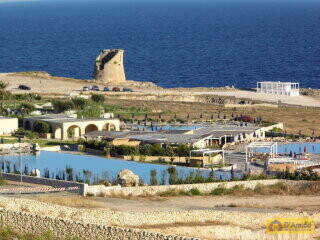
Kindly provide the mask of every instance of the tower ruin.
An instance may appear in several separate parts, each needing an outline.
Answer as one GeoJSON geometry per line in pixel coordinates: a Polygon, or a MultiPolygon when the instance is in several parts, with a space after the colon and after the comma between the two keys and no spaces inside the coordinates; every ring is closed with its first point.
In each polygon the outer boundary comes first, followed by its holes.
{"type": "Polygon", "coordinates": [[[100,81],[107,83],[118,83],[125,82],[126,80],[123,63],[123,58],[124,50],[118,49],[105,49],[100,53],[96,59],[94,71],[94,76],[93,76],[95,80],[100,81]]]}

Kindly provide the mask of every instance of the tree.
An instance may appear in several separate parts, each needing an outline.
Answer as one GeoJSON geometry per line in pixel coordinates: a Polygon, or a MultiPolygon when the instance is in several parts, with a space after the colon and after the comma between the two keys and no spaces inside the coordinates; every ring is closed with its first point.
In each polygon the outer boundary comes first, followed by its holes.
{"type": "Polygon", "coordinates": [[[35,107],[33,104],[27,103],[22,103],[20,106],[20,110],[23,111],[25,111],[23,112],[29,114],[37,109],[35,107]]]}
{"type": "Polygon", "coordinates": [[[84,108],[88,105],[88,101],[86,99],[82,98],[73,98],[72,101],[76,109],[80,109],[81,110],[86,109],[84,108]]]}
{"type": "Polygon", "coordinates": [[[178,181],[178,173],[176,168],[174,167],[169,167],[167,170],[169,174],[169,184],[172,185],[177,183],[178,181]]]}
{"type": "Polygon", "coordinates": [[[182,144],[183,145],[179,145],[176,150],[178,156],[181,157],[187,157],[189,156],[190,148],[188,145],[182,144]]]}
{"type": "Polygon", "coordinates": [[[73,102],[69,100],[64,100],[66,101],[60,100],[55,100],[54,102],[53,100],[53,104],[52,102],[54,108],[57,113],[60,113],[74,109],[75,107],[73,102]]]}
{"type": "Polygon", "coordinates": [[[90,180],[92,175],[92,172],[91,171],[87,169],[86,171],[84,168],[83,173],[85,181],[85,183],[90,184],[90,180]]]}
{"type": "Polygon", "coordinates": [[[100,103],[104,103],[105,99],[105,96],[100,94],[92,94],[91,99],[95,102],[100,103]]]}
{"type": "Polygon", "coordinates": [[[152,169],[150,172],[150,184],[152,185],[156,185],[158,184],[157,175],[157,171],[156,169],[152,169]]]}
{"type": "Polygon", "coordinates": [[[8,83],[6,83],[2,81],[0,81],[0,93],[2,96],[2,108],[4,108],[4,97],[6,93],[6,88],[8,87],[8,83]]]}
{"type": "Polygon", "coordinates": [[[50,127],[48,123],[43,121],[37,121],[34,125],[34,131],[39,133],[43,133],[45,134],[50,132],[50,127]]]}

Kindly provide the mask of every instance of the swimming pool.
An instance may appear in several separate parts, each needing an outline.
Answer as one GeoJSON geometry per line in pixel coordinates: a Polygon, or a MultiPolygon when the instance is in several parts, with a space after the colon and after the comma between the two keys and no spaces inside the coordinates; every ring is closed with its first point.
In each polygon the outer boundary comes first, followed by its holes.
{"type": "Polygon", "coordinates": [[[293,153],[297,153],[297,154],[305,152],[304,151],[304,149],[305,147],[308,153],[320,154],[320,143],[290,143],[286,144],[279,144],[278,147],[278,153],[290,153],[291,150],[293,153]]]}
{"type": "MultiPolygon", "coordinates": [[[[83,176],[83,170],[89,170],[92,174],[91,180],[97,177],[106,179],[106,175],[111,180],[116,178],[118,172],[124,169],[128,169],[132,171],[142,179],[144,183],[150,184],[150,172],[153,168],[157,170],[158,182],[160,182],[162,172],[167,172],[169,165],[152,164],[129,161],[84,155],[78,155],[55,152],[42,151],[34,155],[26,155],[0,156],[0,166],[5,165],[7,161],[10,161],[12,171],[14,165],[19,172],[20,170],[20,158],[22,162],[22,170],[24,170],[26,165],[29,170],[36,168],[41,171],[41,176],[44,176],[44,170],[49,168],[50,176],[51,178],[55,178],[56,174],[61,174],[66,168],[67,165],[73,168],[74,173],[83,176]]],[[[188,176],[190,172],[195,172],[199,169],[176,166],[179,176],[188,176]]],[[[230,172],[214,171],[214,177],[217,179],[230,179],[231,175],[230,172]]],[[[203,176],[207,176],[210,174],[210,170],[199,170],[203,176]]],[[[168,174],[166,174],[166,182],[168,182],[168,174]]]]}
{"type": "MultiPolygon", "coordinates": [[[[307,142],[309,143],[278,143],[278,153],[283,154],[287,153],[289,154],[290,152],[299,154],[304,152],[304,148],[306,148],[307,152],[310,153],[316,154],[320,154],[320,144],[319,142],[315,143],[311,143],[307,142]]],[[[269,150],[265,148],[261,148],[257,149],[257,152],[269,152],[269,150]]]]}

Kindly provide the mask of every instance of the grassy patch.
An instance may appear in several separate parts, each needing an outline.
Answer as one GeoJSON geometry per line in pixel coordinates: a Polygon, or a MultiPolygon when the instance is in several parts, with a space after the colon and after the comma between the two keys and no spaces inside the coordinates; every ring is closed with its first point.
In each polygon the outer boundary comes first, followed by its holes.
{"type": "Polygon", "coordinates": [[[222,186],[216,188],[209,193],[211,194],[206,194],[202,193],[199,189],[195,188],[191,189],[190,191],[186,191],[174,189],[170,189],[161,193],[157,196],[163,197],[182,196],[193,196],[208,195],[221,196],[226,195],[243,196],[266,195],[315,195],[320,194],[320,182],[311,182],[306,185],[301,187],[295,186],[291,186],[284,183],[278,183],[270,185],[266,185],[258,184],[254,189],[246,188],[242,185],[237,185],[231,188],[226,188],[222,186]]]}
{"type": "MultiPolygon", "coordinates": [[[[1,226],[0,229],[0,239],[3,240],[57,240],[60,238],[55,237],[53,233],[49,231],[39,235],[29,234],[23,234],[13,230],[12,228],[5,226],[1,226]]],[[[75,237],[67,237],[66,240],[78,240],[81,238],[75,237]]]]}
{"type": "Polygon", "coordinates": [[[179,196],[199,196],[203,195],[200,190],[196,188],[192,188],[191,190],[187,191],[174,189],[170,189],[164,192],[160,193],[159,194],[160,197],[164,197],[179,196]]]}
{"type": "Polygon", "coordinates": [[[211,192],[211,195],[235,195],[239,196],[258,195],[315,195],[320,193],[320,182],[312,182],[307,185],[303,187],[298,187],[292,186],[282,183],[278,183],[270,185],[265,185],[259,184],[253,189],[246,188],[245,189],[243,185],[238,185],[231,188],[219,187],[215,189],[211,192]]]}
{"type": "Polygon", "coordinates": [[[1,177],[0,178],[0,186],[7,185],[8,184],[6,180],[1,177]]]}
{"type": "MultiPolygon", "coordinates": [[[[77,144],[77,141],[59,141],[61,140],[56,141],[51,139],[37,139],[31,140],[27,139],[23,139],[22,142],[33,143],[37,143],[42,147],[46,147],[62,145],[68,145],[77,144]]],[[[14,137],[7,137],[5,138],[4,139],[4,143],[7,144],[18,143],[18,139],[14,137]]]]}
{"type": "Polygon", "coordinates": [[[34,200],[51,204],[53,204],[70,207],[83,208],[103,208],[104,206],[103,204],[93,200],[85,197],[75,196],[70,196],[66,197],[62,196],[54,196],[40,195],[33,198],[34,200]]]}

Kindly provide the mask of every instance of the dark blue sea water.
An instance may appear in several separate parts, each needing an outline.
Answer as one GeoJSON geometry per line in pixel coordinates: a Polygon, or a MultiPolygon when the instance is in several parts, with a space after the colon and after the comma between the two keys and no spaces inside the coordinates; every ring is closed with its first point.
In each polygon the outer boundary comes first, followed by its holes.
{"type": "Polygon", "coordinates": [[[300,82],[303,87],[320,88],[320,0],[308,1],[304,0],[252,1],[241,0],[235,1],[158,1],[100,1],[96,0],[82,1],[69,1],[0,3],[0,72],[43,70],[55,75],[86,79],[91,78],[95,58],[103,48],[125,48],[125,66],[128,79],[153,82],[164,87],[218,86],[233,85],[237,87],[255,87],[257,81],[289,81],[300,82]]]}

